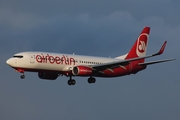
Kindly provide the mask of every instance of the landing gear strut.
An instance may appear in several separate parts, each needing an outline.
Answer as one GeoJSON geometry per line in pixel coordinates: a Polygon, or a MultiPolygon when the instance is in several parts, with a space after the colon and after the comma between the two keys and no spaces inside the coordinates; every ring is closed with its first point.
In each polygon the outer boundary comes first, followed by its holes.
{"type": "Polygon", "coordinates": [[[75,85],[76,83],[76,82],[73,78],[72,80],[72,76],[70,76],[70,78],[67,83],[69,84],[67,85],[75,85]]]}
{"type": "Polygon", "coordinates": [[[23,74],[19,77],[22,79],[26,78],[25,77],[24,72],[26,71],[24,70],[19,68],[14,71],[18,72],[23,74]]]}

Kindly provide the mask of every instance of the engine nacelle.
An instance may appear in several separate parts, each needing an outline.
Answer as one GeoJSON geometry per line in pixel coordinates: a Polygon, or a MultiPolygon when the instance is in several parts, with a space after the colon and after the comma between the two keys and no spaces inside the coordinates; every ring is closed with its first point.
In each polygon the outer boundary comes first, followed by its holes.
{"type": "Polygon", "coordinates": [[[43,72],[39,72],[38,75],[38,77],[42,79],[53,80],[57,79],[58,75],[57,73],[53,73],[43,72]]]}
{"type": "Polygon", "coordinates": [[[91,68],[86,66],[77,66],[73,68],[72,73],[73,75],[78,76],[91,76],[93,72],[91,68]]]}

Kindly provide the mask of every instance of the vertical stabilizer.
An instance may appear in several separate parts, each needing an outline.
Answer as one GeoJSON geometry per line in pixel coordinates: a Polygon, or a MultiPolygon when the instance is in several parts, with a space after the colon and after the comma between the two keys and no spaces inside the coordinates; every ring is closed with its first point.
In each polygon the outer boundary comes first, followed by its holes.
{"type": "MultiPolygon", "coordinates": [[[[150,27],[145,27],[142,31],[140,35],[139,36],[131,49],[127,55],[125,59],[129,59],[138,57],[142,57],[146,55],[146,52],[148,44],[148,40],[150,31],[150,27]]],[[[142,63],[144,60],[143,58],[143,61],[141,60],[142,63]]]]}

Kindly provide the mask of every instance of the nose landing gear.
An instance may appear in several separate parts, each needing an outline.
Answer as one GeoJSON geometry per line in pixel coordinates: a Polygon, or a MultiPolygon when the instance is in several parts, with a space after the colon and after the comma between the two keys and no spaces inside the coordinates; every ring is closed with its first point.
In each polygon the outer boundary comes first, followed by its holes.
{"type": "Polygon", "coordinates": [[[22,79],[25,79],[24,70],[22,69],[16,69],[17,73],[18,72],[23,74],[19,77],[22,79]]]}
{"type": "Polygon", "coordinates": [[[21,79],[25,79],[25,77],[24,72],[20,77],[21,79]]]}

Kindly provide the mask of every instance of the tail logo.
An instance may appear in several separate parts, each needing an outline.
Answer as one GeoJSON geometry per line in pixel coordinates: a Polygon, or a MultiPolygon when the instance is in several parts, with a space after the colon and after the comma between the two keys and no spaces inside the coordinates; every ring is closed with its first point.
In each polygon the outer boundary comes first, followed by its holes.
{"type": "Polygon", "coordinates": [[[138,51],[141,53],[145,52],[146,46],[145,42],[143,41],[139,41],[138,51]]]}
{"type": "Polygon", "coordinates": [[[141,34],[138,38],[137,45],[136,52],[139,57],[141,56],[145,56],[146,52],[146,50],[148,38],[149,35],[145,33],[141,34]]]}

